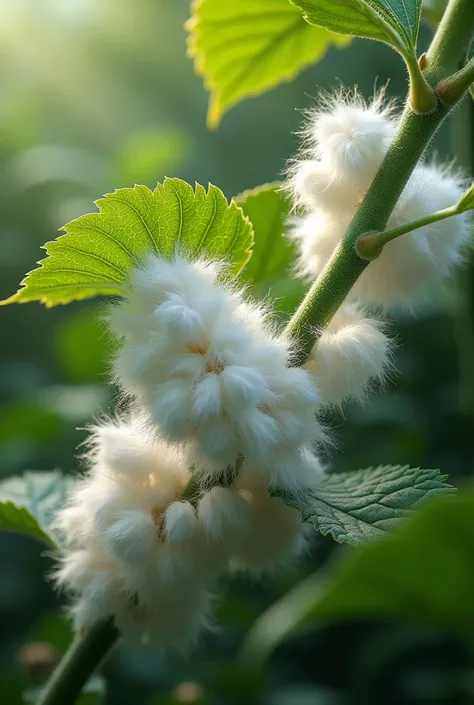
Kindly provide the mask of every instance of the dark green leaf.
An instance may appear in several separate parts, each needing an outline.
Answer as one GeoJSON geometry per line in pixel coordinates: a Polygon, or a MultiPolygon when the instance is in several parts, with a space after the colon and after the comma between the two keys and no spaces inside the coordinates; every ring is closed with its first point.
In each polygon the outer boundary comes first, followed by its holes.
{"type": "Polygon", "coordinates": [[[325,474],[317,491],[308,491],[300,498],[296,499],[286,494],[281,495],[285,502],[300,509],[303,521],[310,523],[323,535],[331,535],[337,542],[358,545],[393,531],[401,519],[408,516],[428,498],[453,492],[454,488],[445,482],[446,477],[437,470],[412,469],[406,466],[381,466],[348,473],[334,474],[325,474]]]}
{"type": "Polygon", "coordinates": [[[241,658],[245,663],[253,666],[266,660],[274,648],[297,626],[319,625],[325,620],[368,618],[379,619],[398,619],[448,631],[474,648],[474,572],[471,567],[474,553],[474,492],[471,490],[454,498],[444,497],[429,503],[402,526],[396,534],[370,544],[344,556],[323,576],[317,574],[304,581],[273,606],[257,621],[244,646],[241,658]]]}
{"type": "Polygon", "coordinates": [[[280,82],[291,79],[307,66],[316,62],[322,58],[331,44],[342,46],[351,41],[346,37],[340,37],[305,22],[300,11],[287,0],[195,0],[192,6],[192,17],[186,25],[189,32],[189,53],[195,60],[195,71],[204,76],[206,88],[211,92],[208,116],[209,127],[216,127],[227,110],[245,98],[256,95],[276,86],[280,82]]]}
{"type": "Polygon", "coordinates": [[[49,256],[40,262],[41,266],[28,274],[18,292],[2,303],[24,302],[38,300],[49,306],[104,294],[113,295],[125,293],[124,282],[132,267],[149,251],[154,251],[165,257],[173,256],[177,248],[191,257],[204,256],[226,259],[228,263],[227,274],[237,275],[250,258],[253,241],[252,227],[235,202],[228,203],[223,194],[217,187],[210,185],[207,191],[197,183],[194,189],[181,179],[167,179],[153,191],[144,186],[118,190],[97,201],[99,212],[82,216],[64,226],[66,234],[44,245],[49,256]]]}

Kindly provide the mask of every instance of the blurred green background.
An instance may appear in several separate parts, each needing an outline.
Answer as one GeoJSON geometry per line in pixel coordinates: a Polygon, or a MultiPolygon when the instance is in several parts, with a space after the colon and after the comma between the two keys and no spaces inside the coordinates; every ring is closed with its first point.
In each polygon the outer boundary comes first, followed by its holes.
{"type": "MultiPolygon", "coordinates": [[[[40,245],[55,237],[61,224],[92,209],[92,200],[115,188],[142,182],[151,187],[166,175],[219,185],[228,197],[280,176],[288,157],[295,153],[302,111],[310,106],[321,88],[356,84],[366,97],[389,80],[388,94],[402,98],[406,89],[405,68],[394,52],[378,43],[355,40],[346,50],[331,49],[321,63],[305,71],[296,81],[238,106],[225,116],[218,132],[208,132],[205,123],[207,96],[186,55],[183,25],[190,12],[187,0],[0,0],[0,244],[0,298],[13,294],[24,273],[41,257],[40,245]]],[[[336,472],[385,463],[441,468],[459,486],[473,471],[474,369],[474,290],[471,264],[449,287],[433,293],[415,315],[400,312],[393,318],[392,333],[397,338],[396,366],[398,370],[385,394],[374,396],[366,408],[352,407],[331,418],[336,442],[327,459],[336,472]]],[[[0,472],[2,479],[26,469],[75,471],[85,426],[98,413],[114,407],[107,385],[107,338],[95,317],[101,306],[95,301],[47,310],[37,303],[0,309],[0,472]]],[[[474,703],[474,674],[464,647],[441,634],[403,624],[361,623],[331,625],[285,643],[271,661],[260,701],[273,705],[409,705],[474,703]]],[[[151,651],[121,648],[106,667],[108,705],[202,702],[196,690],[175,687],[189,680],[211,685],[212,703],[249,702],[251,697],[226,670],[244,633],[259,613],[303,576],[320,566],[336,549],[329,540],[319,539],[302,567],[256,585],[240,579],[223,584],[218,608],[220,629],[204,639],[197,653],[162,657],[151,651]]],[[[17,705],[29,680],[18,664],[18,650],[30,641],[45,640],[64,650],[70,637],[60,602],[44,577],[51,564],[34,542],[16,535],[0,535],[0,702],[17,705]]],[[[435,149],[442,156],[455,152],[459,162],[468,169],[472,160],[473,110],[467,102],[436,138],[435,149]]],[[[430,35],[424,29],[420,42],[423,49],[430,35]]]]}

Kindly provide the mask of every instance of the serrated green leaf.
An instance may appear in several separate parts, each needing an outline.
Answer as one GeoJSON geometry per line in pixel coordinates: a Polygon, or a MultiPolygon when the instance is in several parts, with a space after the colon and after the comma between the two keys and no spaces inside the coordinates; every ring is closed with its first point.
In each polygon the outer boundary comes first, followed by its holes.
{"type": "Polygon", "coordinates": [[[0,530],[24,533],[52,547],[57,546],[48,529],[52,522],[56,512],[64,503],[66,496],[69,481],[60,471],[42,472],[32,472],[28,471],[21,476],[16,476],[3,480],[0,484],[0,530]]]}
{"type": "Polygon", "coordinates": [[[465,192],[459,201],[456,207],[457,213],[461,213],[469,210],[474,209],[474,184],[472,184],[470,188],[465,192]]]}
{"type": "Polygon", "coordinates": [[[472,568],[472,557],[474,553],[474,493],[472,489],[453,498],[445,497],[430,502],[400,527],[396,534],[362,547],[349,554],[345,553],[324,574],[318,573],[301,583],[273,606],[257,621],[244,646],[241,659],[254,667],[267,659],[275,647],[298,626],[319,626],[323,620],[358,619],[398,619],[443,630],[456,636],[474,649],[474,572],[472,568]]]}
{"type": "Polygon", "coordinates": [[[321,28],[313,27],[304,21],[300,11],[286,0],[194,0],[192,7],[192,16],[186,26],[189,32],[188,53],[195,61],[195,71],[203,75],[206,88],[211,92],[207,124],[212,128],[217,127],[223,114],[233,106],[245,98],[257,95],[276,86],[280,82],[292,79],[304,68],[320,60],[331,44],[345,46],[351,39],[332,34],[321,28]]]}
{"type": "Polygon", "coordinates": [[[301,510],[302,520],[313,525],[315,529],[324,535],[331,535],[337,542],[359,545],[393,531],[401,519],[407,517],[427,499],[438,495],[452,493],[455,489],[446,483],[445,478],[438,470],[411,469],[407,466],[381,466],[348,473],[334,474],[325,474],[318,489],[314,491],[308,491],[297,500],[286,493],[279,494],[286,503],[301,510]]]}
{"type": "Polygon", "coordinates": [[[250,257],[253,243],[252,226],[234,201],[229,204],[220,189],[212,185],[206,190],[197,183],[194,189],[181,179],[167,179],[153,191],[144,186],[116,190],[96,202],[100,212],[84,215],[64,226],[65,234],[44,246],[49,256],[40,262],[40,267],[30,272],[22,282],[19,291],[1,304],[39,300],[48,306],[92,297],[100,294],[115,295],[125,293],[124,281],[131,269],[147,252],[154,251],[164,257],[172,257],[177,249],[190,257],[205,256],[226,260],[227,266],[226,273],[230,276],[238,274],[250,257]]]}
{"type": "Polygon", "coordinates": [[[396,48],[403,54],[415,55],[422,3],[422,0],[290,0],[303,11],[305,19],[311,23],[340,33],[375,39],[386,42],[396,48]]]}
{"type": "Polygon", "coordinates": [[[287,220],[291,207],[291,201],[288,196],[281,191],[281,183],[270,183],[242,193],[235,197],[235,201],[242,209],[245,215],[249,217],[254,229],[254,244],[252,258],[243,273],[243,278],[252,284],[258,285],[277,277],[283,277],[287,272],[294,257],[294,247],[292,243],[285,235],[287,220]]]}

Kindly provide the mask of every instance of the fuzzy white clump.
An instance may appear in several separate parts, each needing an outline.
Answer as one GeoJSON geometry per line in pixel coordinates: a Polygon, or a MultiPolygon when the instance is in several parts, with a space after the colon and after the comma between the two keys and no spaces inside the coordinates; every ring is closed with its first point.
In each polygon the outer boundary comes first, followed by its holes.
{"type": "Polygon", "coordinates": [[[127,421],[109,422],[98,425],[93,432],[89,471],[72,489],[67,506],[58,513],[55,526],[63,545],[63,557],[56,574],[57,582],[74,596],[73,614],[78,627],[86,628],[99,619],[112,614],[120,630],[127,636],[155,639],[161,646],[183,646],[194,640],[208,624],[210,608],[210,589],[213,579],[227,564],[229,554],[249,529],[247,507],[244,499],[230,490],[216,488],[202,497],[196,510],[190,503],[178,498],[190,478],[184,457],[173,447],[151,435],[140,418],[134,417],[127,421]]]}
{"type": "Polygon", "coordinates": [[[323,209],[336,214],[353,212],[357,208],[363,194],[367,190],[381,163],[395,133],[396,123],[392,116],[393,110],[390,104],[384,103],[383,94],[377,95],[369,105],[356,93],[348,96],[338,95],[330,99],[319,109],[310,114],[309,123],[304,133],[305,148],[302,155],[304,159],[298,159],[290,166],[288,187],[292,194],[295,204],[314,210],[323,209]]]}
{"type": "MultiPolygon", "coordinates": [[[[289,189],[292,193],[295,204],[305,206],[307,215],[295,219],[292,235],[299,245],[299,273],[313,278],[320,273],[345,233],[381,163],[393,136],[396,124],[389,109],[385,108],[380,98],[367,106],[357,96],[346,101],[338,98],[325,110],[315,112],[308,129],[311,159],[298,160],[290,169],[289,189]]],[[[379,257],[368,266],[354,286],[350,296],[385,306],[398,302],[408,302],[423,293],[429,283],[437,278],[446,277],[463,259],[462,250],[469,238],[468,215],[463,214],[422,227],[402,236],[387,244],[379,257]]],[[[422,163],[416,167],[387,224],[386,229],[393,229],[455,204],[462,194],[464,186],[462,178],[447,168],[422,163]]]]}
{"type": "Polygon", "coordinates": [[[363,401],[373,382],[383,382],[390,365],[391,349],[391,341],[384,332],[382,322],[376,318],[367,316],[363,310],[355,304],[345,304],[340,308],[319,338],[305,367],[315,375],[324,401],[330,404],[339,405],[344,401],[349,399],[363,401]]]}
{"type": "MultiPolygon", "coordinates": [[[[275,571],[297,560],[309,548],[309,540],[312,530],[310,526],[301,522],[301,516],[298,510],[285,504],[280,498],[271,496],[266,486],[257,482],[250,476],[243,473],[236,481],[235,486],[247,503],[250,528],[247,536],[240,544],[239,548],[232,556],[230,564],[232,570],[246,572],[258,577],[275,571]]],[[[321,478],[322,469],[318,460],[314,455],[312,461],[315,470],[321,478]]]]}
{"type": "Polygon", "coordinates": [[[288,341],[274,332],[264,308],[246,301],[242,292],[219,282],[220,269],[216,264],[202,261],[190,262],[178,257],[168,262],[154,255],[133,272],[129,282],[130,297],[110,312],[110,327],[121,343],[113,366],[116,382],[145,409],[161,435],[170,442],[181,444],[188,449],[194,462],[210,471],[221,471],[223,466],[234,464],[239,453],[259,466],[273,484],[281,480],[280,460],[292,458],[295,471],[288,481],[297,483],[302,447],[309,446],[322,434],[315,417],[319,402],[319,393],[310,375],[304,370],[290,367],[291,351],[288,341]]]}
{"type": "MultiPolygon", "coordinates": [[[[470,237],[469,213],[459,215],[427,225],[397,238],[385,246],[381,254],[363,273],[354,287],[354,294],[362,299],[388,306],[395,301],[408,301],[423,294],[426,286],[437,278],[449,277],[453,269],[464,261],[463,249],[470,237]]],[[[387,224],[387,230],[398,227],[454,205],[460,198],[464,190],[463,179],[445,167],[421,164],[416,167],[387,224]]]]}

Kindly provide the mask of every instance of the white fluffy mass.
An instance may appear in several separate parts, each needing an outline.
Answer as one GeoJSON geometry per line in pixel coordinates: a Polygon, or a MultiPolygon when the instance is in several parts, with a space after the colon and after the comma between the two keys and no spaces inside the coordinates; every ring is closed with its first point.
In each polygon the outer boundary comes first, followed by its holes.
{"type": "Polygon", "coordinates": [[[233,570],[245,572],[259,577],[263,574],[270,573],[296,560],[308,549],[309,539],[312,529],[309,525],[302,523],[300,513],[297,509],[287,506],[277,497],[272,497],[265,485],[250,481],[245,476],[240,478],[235,482],[242,496],[248,504],[248,514],[251,529],[231,558],[230,564],[233,570]]]}
{"type": "Polygon", "coordinates": [[[291,349],[287,340],[275,332],[264,309],[246,300],[242,292],[219,281],[220,267],[213,263],[204,261],[190,262],[178,256],[169,262],[153,254],[130,277],[128,298],[110,311],[110,327],[120,342],[114,365],[115,380],[147,413],[161,436],[186,448],[193,463],[209,472],[220,472],[225,465],[233,465],[240,452],[271,484],[295,488],[303,483],[311,483],[311,468],[306,462],[306,452],[322,433],[315,416],[319,405],[319,392],[309,372],[291,366],[291,349]]]}
{"type": "MultiPolygon", "coordinates": [[[[306,214],[296,219],[292,234],[299,246],[299,272],[313,279],[320,273],[342,238],[383,160],[396,128],[392,109],[385,107],[380,96],[367,106],[357,95],[346,98],[341,96],[313,114],[307,132],[308,148],[290,169],[289,187],[296,205],[304,206],[306,214]]],[[[463,259],[463,248],[469,238],[468,215],[463,214],[428,225],[404,235],[387,244],[379,257],[368,266],[354,286],[350,296],[385,306],[398,302],[410,302],[424,292],[428,284],[437,278],[446,277],[463,259]]],[[[393,229],[453,205],[459,200],[465,186],[461,177],[446,167],[422,163],[416,167],[387,224],[386,229],[393,229]]]]}
{"type": "MultiPolygon", "coordinates": [[[[126,638],[156,643],[159,647],[186,648],[211,624],[212,601],[211,594],[217,577],[235,566],[260,574],[301,554],[306,544],[307,529],[302,529],[298,512],[271,498],[266,485],[258,485],[244,470],[232,487],[214,487],[189,501],[181,499],[181,494],[191,477],[184,457],[174,446],[156,438],[140,416],[102,422],[92,429],[87,472],[72,486],[66,506],[58,512],[54,528],[62,552],[54,578],[72,599],[72,613],[77,629],[88,629],[97,621],[112,615],[119,630],[126,638]]],[[[314,472],[321,472],[314,455],[312,461],[314,472]]]]}
{"type": "Polygon", "coordinates": [[[348,399],[363,401],[373,382],[383,382],[390,365],[392,343],[384,331],[382,322],[376,318],[368,316],[357,304],[344,304],[335,315],[327,328],[321,334],[305,366],[315,377],[325,403],[337,405],[348,399]]]}
{"type": "Polygon", "coordinates": [[[230,489],[216,488],[202,497],[196,509],[188,501],[179,501],[179,496],[191,477],[184,459],[173,447],[151,435],[141,419],[134,416],[131,420],[102,423],[93,430],[88,472],[73,487],[66,507],[58,513],[55,528],[60,538],[63,556],[56,574],[57,582],[74,597],[73,611],[77,628],[87,628],[97,620],[113,614],[118,627],[125,636],[153,640],[163,646],[185,646],[194,640],[208,623],[211,603],[210,594],[213,580],[228,563],[229,554],[249,529],[248,512],[246,501],[230,489]]]}

